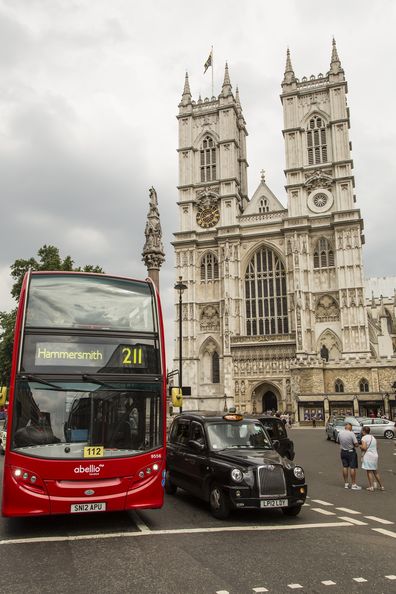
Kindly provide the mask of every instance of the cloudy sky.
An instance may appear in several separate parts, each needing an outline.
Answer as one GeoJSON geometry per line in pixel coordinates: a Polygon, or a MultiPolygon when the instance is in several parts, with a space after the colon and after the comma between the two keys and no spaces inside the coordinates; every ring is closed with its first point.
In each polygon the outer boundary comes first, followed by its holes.
{"type": "Polygon", "coordinates": [[[220,92],[225,63],[228,59],[233,88],[238,84],[248,130],[249,192],[252,196],[264,167],[268,184],[285,205],[280,85],[283,75],[286,49],[289,45],[296,77],[328,72],[333,34],[349,85],[349,102],[358,205],[365,220],[366,245],[364,252],[366,276],[396,275],[393,244],[396,219],[393,160],[396,155],[394,62],[396,54],[396,3],[392,0],[333,0],[329,3],[307,0],[201,0],[197,2],[177,0],[0,0],[0,198],[1,202],[0,311],[11,308],[9,266],[16,258],[33,256],[44,243],[58,245],[63,256],[70,254],[77,264],[100,264],[108,272],[141,277],[146,275],[141,256],[150,185],[157,189],[167,259],[160,276],[166,317],[171,319],[174,280],[172,234],[177,228],[177,123],[175,117],[183,86],[185,70],[189,72],[193,98],[211,95],[211,73],[203,74],[203,65],[213,44],[215,95],[220,92]]]}

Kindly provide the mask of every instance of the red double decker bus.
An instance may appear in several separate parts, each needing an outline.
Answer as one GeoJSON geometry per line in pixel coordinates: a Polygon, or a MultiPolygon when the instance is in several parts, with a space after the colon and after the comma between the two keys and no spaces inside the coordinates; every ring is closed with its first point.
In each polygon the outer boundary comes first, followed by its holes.
{"type": "Polygon", "coordinates": [[[153,283],[100,274],[65,272],[28,272],[23,282],[16,324],[10,393],[3,487],[2,513],[6,516],[23,516],[125,510],[136,508],[157,508],[162,506],[165,464],[166,388],[166,372],[162,316],[159,298],[153,283]]]}

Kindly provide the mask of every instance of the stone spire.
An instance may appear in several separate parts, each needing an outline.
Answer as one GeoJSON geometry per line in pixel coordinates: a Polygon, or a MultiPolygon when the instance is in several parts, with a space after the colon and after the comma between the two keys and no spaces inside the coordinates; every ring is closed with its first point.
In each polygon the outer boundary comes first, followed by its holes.
{"type": "Polygon", "coordinates": [[[188,72],[186,72],[185,77],[185,81],[184,86],[181,103],[184,105],[191,103],[191,99],[192,97],[190,89],[189,81],[188,72]]]}
{"type": "Polygon", "coordinates": [[[342,68],[337,49],[336,44],[335,38],[333,36],[332,45],[332,51],[329,74],[342,74],[345,72],[342,68]]]}
{"type": "Polygon", "coordinates": [[[296,79],[292,65],[290,55],[290,51],[288,47],[287,49],[286,64],[285,68],[284,77],[282,84],[282,86],[296,82],[296,79]]]}
{"type": "Polygon", "coordinates": [[[148,276],[154,281],[159,291],[159,271],[161,266],[165,260],[164,250],[162,240],[162,232],[158,207],[157,195],[154,187],[151,187],[149,191],[150,198],[145,233],[146,240],[143,249],[142,258],[147,268],[148,276]]]}
{"type": "Polygon", "coordinates": [[[228,97],[232,92],[232,87],[231,85],[227,61],[225,65],[225,70],[224,79],[222,87],[221,96],[226,97],[228,97]]]}

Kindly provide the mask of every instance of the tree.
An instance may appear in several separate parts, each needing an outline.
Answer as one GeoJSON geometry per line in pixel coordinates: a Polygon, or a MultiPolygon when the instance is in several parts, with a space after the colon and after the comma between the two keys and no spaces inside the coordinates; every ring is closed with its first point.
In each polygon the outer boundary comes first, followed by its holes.
{"type": "Polygon", "coordinates": [[[41,270],[50,271],[54,270],[67,271],[80,271],[102,273],[105,271],[99,266],[87,265],[83,267],[74,267],[74,262],[69,255],[62,260],[57,247],[50,245],[43,245],[37,252],[39,259],[33,258],[27,259],[17,259],[11,266],[11,275],[15,280],[11,290],[12,295],[18,302],[24,276],[29,269],[37,271],[41,270]]]}
{"type": "MultiPolygon", "coordinates": [[[[74,267],[74,262],[69,255],[62,260],[57,247],[50,245],[43,245],[37,252],[38,260],[34,257],[27,259],[17,259],[11,266],[11,275],[15,282],[14,283],[11,290],[11,294],[18,302],[25,273],[30,269],[37,271],[42,270],[50,271],[54,270],[67,271],[79,271],[101,273],[105,272],[100,266],[86,265],[83,267],[74,267]]],[[[17,308],[9,312],[0,312],[0,385],[9,385],[14,337],[14,331],[17,308]]]]}

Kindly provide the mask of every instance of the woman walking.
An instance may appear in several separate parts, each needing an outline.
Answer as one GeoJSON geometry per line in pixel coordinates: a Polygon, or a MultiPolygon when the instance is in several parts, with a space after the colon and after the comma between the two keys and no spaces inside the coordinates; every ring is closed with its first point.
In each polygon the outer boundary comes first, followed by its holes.
{"type": "Polygon", "coordinates": [[[362,456],[362,465],[361,467],[367,471],[367,475],[369,486],[366,490],[370,491],[374,491],[377,483],[380,490],[384,492],[384,488],[381,482],[378,472],[378,455],[376,439],[370,434],[370,427],[364,426],[362,429],[362,435],[361,449],[363,453],[362,456]]]}

